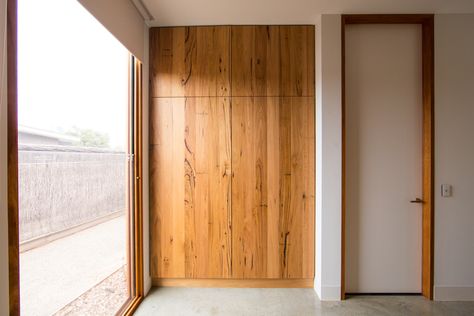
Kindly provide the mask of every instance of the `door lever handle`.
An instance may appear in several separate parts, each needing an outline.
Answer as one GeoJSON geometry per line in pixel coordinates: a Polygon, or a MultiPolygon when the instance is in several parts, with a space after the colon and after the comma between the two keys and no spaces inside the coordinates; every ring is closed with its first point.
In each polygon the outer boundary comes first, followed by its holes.
{"type": "Polygon", "coordinates": [[[416,200],[411,200],[410,203],[424,203],[424,201],[422,199],[418,198],[414,199],[416,200]]]}

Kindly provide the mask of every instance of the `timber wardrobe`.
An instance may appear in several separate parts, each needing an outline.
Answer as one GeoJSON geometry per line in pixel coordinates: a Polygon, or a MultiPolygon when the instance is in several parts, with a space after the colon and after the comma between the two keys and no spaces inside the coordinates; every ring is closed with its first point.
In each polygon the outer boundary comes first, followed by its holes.
{"type": "Polygon", "coordinates": [[[152,279],[155,285],[195,286],[278,286],[312,287],[314,275],[315,128],[314,89],[314,26],[205,26],[199,27],[173,27],[151,28],[150,33],[150,262],[152,279]]]}

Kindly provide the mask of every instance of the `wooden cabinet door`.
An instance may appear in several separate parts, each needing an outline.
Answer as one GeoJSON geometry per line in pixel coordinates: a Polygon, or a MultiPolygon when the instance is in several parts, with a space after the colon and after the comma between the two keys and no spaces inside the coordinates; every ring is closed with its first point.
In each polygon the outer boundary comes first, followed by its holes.
{"type": "Polygon", "coordinates": [[[224,26],[212,26],[208,27],[184,27],[150,28],[150,78],[151,97],[203,96],[230,96],[230,27],[224,26]]]}
{"type": "Polygon", "coordinates": [[[153,278],[225,278],[231,275],[231,234],[230,230],[231,208],[230,194],[231,176],[231,152],[230,103],[228,98],[206,98],[155,98],[151,104],[150,137],[150,216],[151,250],[151,273],[153,278]]]}
{"type": "Polygon", "coordinates": [[[309,279],[314,277],[314,145],[314,26],[213,26],[209,27],[188,27],[154,28],[150,30],[150,84],[151,94],[150,117],[150,222],[151,273],[153,278],[309,279]]]}
{"type": "Polygon", "coordinates": [[[232,66],[232,95],[236,97],[241,96],[276,96],[280,95],[280,30],[280,26],[232,26],[232,39],[231,44],[232,56],[231,60],[232,66]]]}
{"type": "Polygon", "coordinates": [[[314,208],[315,154],[314,97],[233,97],[232,103],[232,277],[237,278],[312,278],[314,274],[314,208]]]}
{"type": "Polygon", "coordinates": [[[232,26],[231,52],[232,76],[232,97],[247,96],[314,96],[315,78],[314,68],[315,56],[314,40],[315,40],[314,26],[232,26]]]}
{"type": "Polygon", "coordinates": [[[280,96],[314,96],[315,82],[315,68],[314,64],[315,60],[315,37],[314,26],[280,26],[280,70],[282,80],[280,86],[280,96]]]}

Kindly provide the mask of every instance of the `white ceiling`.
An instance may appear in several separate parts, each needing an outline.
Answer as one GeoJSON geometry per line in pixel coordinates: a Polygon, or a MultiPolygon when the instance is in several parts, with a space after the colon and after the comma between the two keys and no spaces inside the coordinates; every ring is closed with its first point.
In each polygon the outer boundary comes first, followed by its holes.
{"type": "Polygon", "coordinates": [[[153,18],[147,23],[151,26],[204,25],[241,24],[314,24],[319,14],[338,13],[474,13],[474,0],[133,0],[136,4],[141,2],[153,18]]]}

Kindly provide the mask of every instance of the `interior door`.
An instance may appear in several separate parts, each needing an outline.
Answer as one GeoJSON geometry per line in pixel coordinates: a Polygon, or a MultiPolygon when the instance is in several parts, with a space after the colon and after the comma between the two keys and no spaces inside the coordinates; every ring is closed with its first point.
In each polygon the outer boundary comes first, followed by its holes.
{"type": "Polygon", "coordinates": [[[346,26],[345,42],[346,145],[346,293],[421,293],[422,203],[410,203],[422,195],[422,96],[421,25],[392,25],[368,24],[346,26]]]}

